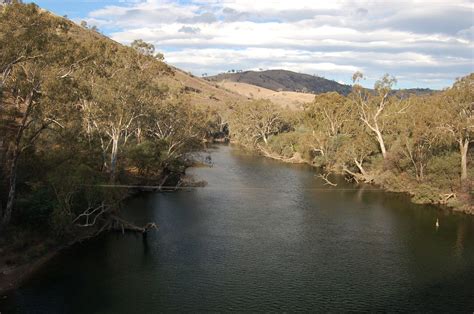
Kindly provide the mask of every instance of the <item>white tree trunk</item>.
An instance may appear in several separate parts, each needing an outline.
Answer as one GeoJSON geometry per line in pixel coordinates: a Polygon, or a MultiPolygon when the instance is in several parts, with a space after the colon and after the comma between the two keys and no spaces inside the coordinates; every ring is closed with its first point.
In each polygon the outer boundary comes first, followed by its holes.
{"type": "Polygon", "coordinates": [[[362,162],[360,162],[355,158],[354,157],[354,161],[362,176],[364,181],[366,182],[370,182],[373,181],[372,177],[367,173],[363,167],[362,162]]]}
{"type": "Polygon", "coordinates": [[[382,134],[377,127],[376,132],[378,142],[384,159],[386,159],[387,154],[386,149],[382,135],[382,134]]]}
{"type": "Polygon", "coordinates": [[[111,160],[110,169],[110,178],[111,182],[115,182],[116,176],[116,168],[118,152],[118,144],[119,138],[118,136],[114,136],[112,139],[112,147],[110,159],[111,160]]]}
{"type": "Polygon", "coordinates": [[[469,146],[469,142],[467,139],[463,141],[462,139],[460,140],[459,141],[461,157],[461,181],[463,182],[467,181],[467,176],[468,178],[467,171],[467,155],[469,146]]]}

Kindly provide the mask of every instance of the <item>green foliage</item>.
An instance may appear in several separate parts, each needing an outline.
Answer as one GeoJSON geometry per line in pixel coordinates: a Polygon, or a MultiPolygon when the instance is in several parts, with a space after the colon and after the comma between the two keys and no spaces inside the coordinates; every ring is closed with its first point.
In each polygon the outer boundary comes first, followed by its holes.
{"type": "Polygon", "coordinates": [[[282,133],[272,137],[269,142],[269,148],[272,152],[277,154],[282,157],[289,158],[293,157],[295,153],[299,153],[304,156],[304,146],[302,142],[303,136],[302,138],[301,133],[295,132],[289,132],[287,133],[282,133]]]}
{"type": "Polygon", "coordinates": [[[29,192],[29,193],[18,199],[17,204],[19,209],[18,218],[18,224],[26,225],[30,228],[41,229],[47,229],[49,225],[49,218],[53,210],[55,201],[52,195],[51,190],[45,187],[37,187],[29,192]]]}
{"type": "Polygon", "coordinates": [[[271,137],[283,131],[288,130],[291,128],[283,118],[283,111],[281,108],[267,100],[257,100],[243,104],[237,104],[234,108],[229,122],[232,136],[242,144],[252,147],[263,142],[266,146],[271,137]]]}
{"type": "Polygon", "coordinates": [[[131,47],[141,54],[147,56],[152,56],[161,61],[165,60],[164,59],[164,55],[161,53],[156,53],[155,55],[155,48],[153,44],[147,43],[144,41],[140,39],[136,40],[135,40],[131,43],[131,47]]]}
{"type": "Polygon", "coordinates": [[[413,202],[422,204],[423,203],[431,203],[435,204],[439,202],[440,202],[440,193],[439,189],[436,188],[431,185],[426,184],[422,184],[418,186],[417,186],[415,190],[413,191],[414,195],[412,198],[413,202]]]}
{"type": "Polygon", "coordinates": [[[460,179],[459,161],[460,157],[458,152],[454,151],[449,151],[444,154],[432,157],[429,161],[427,168],[428,175],[426,181],[435,186],[436,186],[445,191],[449,191],[456,190],[459,186],[460,179]]]}
{"type": "Polygon", "coordinates": [[[318,94],[313,102],[305,105],[303,112],[286,111],[266,101],[261,101],[238,105],[231,109],[230,129],[233,140],[255,148],[267,156],[288,159],[298,154],[313,166],[322,167],[329,171],[340,172],[357,181],[373,182],[393,191],[412,193],[414,202],[433,203],[467,204],[473,198],[466,192],[472,184],[473,169],[472,158],[468,154],[474,128],[472,104],[474,100],[474,74],[458,79],[451,89],[428,95],[413,95],[409,97],[391,92],[396,80],[393,76],[385,75],[375,83],[373,92],[364,88],[358,83],[363,77],[362,73],[355,73],[353,92],[346,97],[334,93],[318,94]]]}
{"type": "Polygon", "coordinates": [[[163,79],[173,75],[172,69],[162,62],[163,56],[155,54],[153,45],[137,40],[128,48],[95,33],[41,10],[36,5],[14,3],[0,10],[0,86],[2,105],[0,109],[0,127],[3,135],[0,150],[1,169],[6,175],[5,183],[0,185],[1,204],[6,210],[2,218],[3,225],[8,225],[12,216],[15,223],[27,225],[36,224],[51,231],[57,238],[72,235],[82,227],[100,227],[110,215],[115,214],[124,195],[123,190],[103,188],[103,184],[126,183],[159,178],[170,173],[182,173],[189,153],[201,148],[216,117],[206,109],[190,105],[189,100],[176,88],[170,88],[163,79]],[[103,209],[86,219],[78,219],[95,208],[103,209]]]}
{"type": "Polygon", "coordinates": [[[152,174],[157,175],[156,171],[161,171],[162,161],[163,163],[162,154],[165,144],[163,143],[152,141],[147,140],[134,146],[129,147],[126,154],[129,160],[130,164],[135,166],[138,170],[138,174],[144,176],[148,176],[152,174]]]}

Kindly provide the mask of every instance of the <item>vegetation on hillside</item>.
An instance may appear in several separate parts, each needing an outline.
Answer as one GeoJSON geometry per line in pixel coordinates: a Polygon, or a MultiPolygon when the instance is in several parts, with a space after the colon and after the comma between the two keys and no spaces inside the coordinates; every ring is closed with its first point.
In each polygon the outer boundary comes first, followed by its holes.
{"type": "Polygon", "coordinates": [[[348,85],[341,84],[335,81],[329,80],[322,77],[282,70],[268,70],[266,71],[248,71],[232,73],[224,73],[214,76],[210,76],[206,77],[207,80],[220,82],[224,80],[250,84],[276,91],[288,91],[319,94],[321,93],[334,91],[344,95],[349,94],[352,88],[348,85]]]}
{"type": "MultiPolygon", "coordinates": [[[[229,82],[247,84],[256,88],[261,87],[277,92],[296,92],[302,95],[309,94],[320,94],[328,92],[336,92],[342,95],[346,96],[350,94],[352,90],[352,86],[339,83],[316,75],[312,75],[283,70],[268,70],[264,71],[242,71],[222,73],[214,76],[205,76],[206,80],[212,81],[233,89],[229,82]]],[[[391,91],[391,95],[395,94],[401,97],[406,97],[410,95],[428,95],[438,92],[427,88],[412,88],[410,89],[400,89],[391,91]]],[[[236,88],[237,92],[239,92],[239,88],[236,88]]],[[[254,97],[258,99],[263,97],[254,97]]]]}
{"type": "Polygon", "coordinates": [[[0,193],[0,232],[15,227],[37,231],[59,239],[69,239],[87,228],[95,231],[127,227],[118,212],[124,192],[100,187],[109,184],[177,184],[187,165],[187,155],[199,148],[214,130],[216,114],[212,109],[189,104],[189,93],[168,84],[175,71],[160,60],[164,57],[154,52],[154,47],[140,40],[134,42],[131,47],[124,47],[95,32],[84,29],[65,19],[56,17],[32,4],[15,3],[0,7],[0,128],[1,132],[0,145],[1,178],[0,193]]]}

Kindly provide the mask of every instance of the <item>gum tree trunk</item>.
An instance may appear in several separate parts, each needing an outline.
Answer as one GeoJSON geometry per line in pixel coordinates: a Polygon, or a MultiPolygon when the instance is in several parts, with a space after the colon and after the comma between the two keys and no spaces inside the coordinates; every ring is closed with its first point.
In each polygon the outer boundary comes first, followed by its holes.
{"type": "Polygon", "coordinates": [[[463,142],[463,140],[459,140],[460,149],[461,157],[461,180],[464,184],[467,180],[467,176],[468,178],[467,171],[467,155],[469,146],[469,142],[466,138],[463,142]]]}

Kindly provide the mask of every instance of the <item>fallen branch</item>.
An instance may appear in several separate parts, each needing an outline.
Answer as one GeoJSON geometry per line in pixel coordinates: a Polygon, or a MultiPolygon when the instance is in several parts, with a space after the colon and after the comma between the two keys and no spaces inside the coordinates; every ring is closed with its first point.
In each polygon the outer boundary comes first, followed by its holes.
{"type": "Polygon", "coordinates": [[[319,177],[325,181],[325,185],[337,186],[337,184],[332,182],[328,179],[329,173],[325,173],[327,174],[319,174],[318,177],[319,177]]]}
{"type": "Polygon", "coordinates": [[[119,217],[114,215],[111,219],[108,230],[119,231],[121,231],[123,235],[126,231],[132,232],[136,232],[144,234],[153,229],[158,229],[158,226],[154,223],[151,222],[142,227],[138,226],[119,217]]]}
{"type": "Polygon", "coordinates": [[[262,153],[265,157],[289,163],[302,163],[304,162],[301,157],[299,153],[295,152],[294,152],[293,156],[289,158],[280,156],[280,155],[273,153],[270,152],[260,145],[257,145],[258,150],[262,153]]]}
{"type": "Polygon", "coordinates": [[[443,203],[447,203],[448,200],[452,198],[456,198],[456,194],[454,193],[449,193],[447,194],[443,194],[444,198],[443,199],[443,203]]]}
{"type": "Polygon", "coordinates": [[[87,208],[84,212],[77,216],[73,221],[74,224],[79,227],[87,227],[94,226],[97,221],[98,217],[99,217],[106,212],[106,207],[103,202],[102,204],[95,208],[91,208],[91,207],[87,208]],[[81,220],[83,219],[81,218],[85,218],[85,222],[83,223],[75,223],[81,220]]]}

